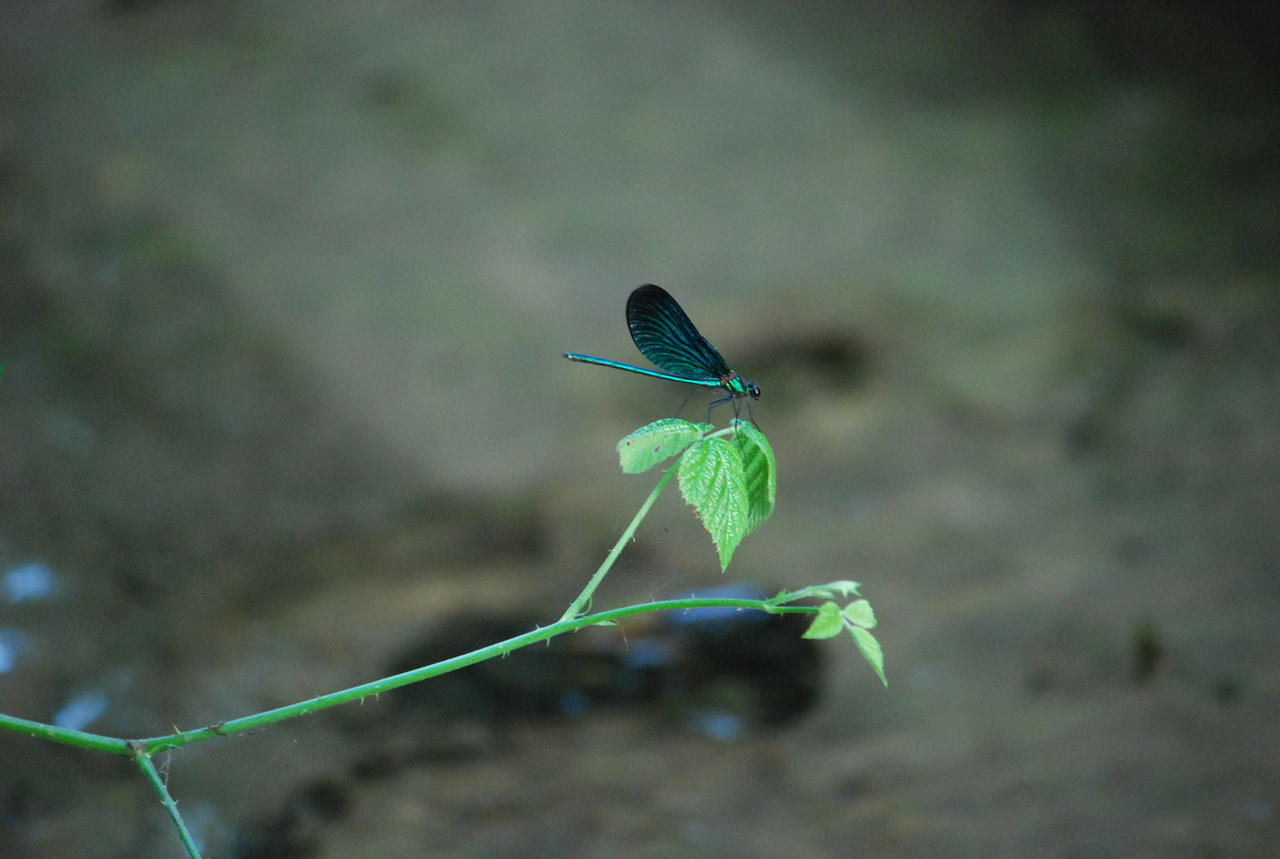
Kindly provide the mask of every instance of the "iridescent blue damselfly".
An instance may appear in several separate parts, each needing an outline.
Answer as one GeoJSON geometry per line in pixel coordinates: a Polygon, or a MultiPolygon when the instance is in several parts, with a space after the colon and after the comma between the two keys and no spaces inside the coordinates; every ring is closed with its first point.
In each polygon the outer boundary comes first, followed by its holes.
{"type": "Polygon", "coordinates": [[[632,339],[639,351],[661,370],[652,370],[616,361],[575,353],[566,353],[562,356],[572,361],[614,368],[638,374],[709,388],[722,388],[728,395],[709,403],[708,422],[712,407],[727,402],[735,402],[742,398],[759,399],[762,389],[731,369],[716,348],[700,333],[674,298],[661,287],[651,284],[645,284],[635,289],[627,299],[626,316],[632,339]]]}

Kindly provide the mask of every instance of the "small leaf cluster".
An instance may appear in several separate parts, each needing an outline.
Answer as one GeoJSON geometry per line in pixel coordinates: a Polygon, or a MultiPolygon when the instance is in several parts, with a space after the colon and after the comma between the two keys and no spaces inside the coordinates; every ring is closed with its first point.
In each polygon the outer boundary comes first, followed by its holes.
{"type": "Polygon", "coordinates": [[[776,607],[805,598],[816,598],[825,599],[803,637],[813,639],[835,638],[843,629],[849,631],[857,648],[887,687],[887,680],[884,669],[884,659],[881,645],[870,631],[878,624],[874,612],[868,600],[858,599],[841,607],[836,600],[858,595],[859,583],[851,581],[839,581],[825,585],[813,586],[794,592],[783,592],[769,602],[776,607]]]}
{"type": "Polygon", "coordinates": [[[619,441],[618,446],[621,467],[624,473],[642,473],[673,456],[680,455],[677,472],[682,495],[703,523],[717,548],[722,570],[727,567],[738,545],[773,512],[776,498],[776,460],[766,437],[751,423],[735,419],[728,430],[713,433],[711,424],[697,424],[674,418],[666,418],[642,427],[619,441]]]}

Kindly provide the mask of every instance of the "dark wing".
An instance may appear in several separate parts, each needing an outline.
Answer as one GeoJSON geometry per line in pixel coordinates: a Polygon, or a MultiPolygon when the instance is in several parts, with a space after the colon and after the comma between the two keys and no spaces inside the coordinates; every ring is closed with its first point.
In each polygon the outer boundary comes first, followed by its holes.
{"type": "Polygon", "coordinates": [[[725,378],[734,375],[721,355],[699,332],[673,297],[658,285],[646,284],[635,289],[628,298],[626,312],[629,329],[636,347],[652,362],[667,373],[692,379],[712,380],[725,378]]]}

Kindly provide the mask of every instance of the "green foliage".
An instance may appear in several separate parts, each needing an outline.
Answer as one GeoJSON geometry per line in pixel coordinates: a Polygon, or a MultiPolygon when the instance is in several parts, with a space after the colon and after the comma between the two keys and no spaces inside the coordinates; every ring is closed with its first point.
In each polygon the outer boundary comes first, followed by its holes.
{"type": "Polygon", "coordinates": [[[709,434],[713,426],[669,418],[654,422],[628,435],[617,444],[623,473],[640,473],[675,455],[681,455],[677,466],[681,493],[703,523],[717,548],[722,570],[727,567],[738,545],[772,513],[776,499],[776,461],[766,436],[750,423],[735,419],[729,430],[709,434]]]}
{"type": "Polygon", "coordinates": [[[814,616],[805,638],[834,638],[847,628],[860,652],[887,687],[882,649],[870,630],[876,626],[876,615],[867,601],[858,598],[859,582],[843,580],[781,593],[769,600],[729,598],[669,600],[585,614],[595,591],[671,478],[678,476],[682,495],[702,520],[718,550],[722,570],[727,566],[740,542],[772,514],[776,499],[776,460],[766,437],[753,425],[735,419],[728,429],[716,431],[711,425],[666,418],[635,431],[617,444],[623,472],[641,473],[676,455],[680,460],[667,469],[581,593],[554,624],[420,668],[284,706],[162,736],[134,740],[96,735],[0,713],[0,728],[91,750],[132,757],[167,810],[188,857],[199,857],[198,848],[187,829],[177,804],[152,762],[152,756],[211,739],[259,730],[266,726],[367,697],[505,655],[523,647],[589,626],[612,624],[624,617],[654,611],[673,611],[719,606],[772,613],[806,613],[814,616]],[[821,600],[820,605],[791,605],[803,599],[821,600]]]}
{"type": "Polygon", "coordinates": [[[765,435],[753,424],[735,419],[733,425],[743,460],[743,470],[749,506],[746,534],[752,532],[773,512],[776,496],[776,461],[771,447],[765,435]]]}
{"type": "Polygon", "coordinates": [[[860,652],[880,678],[883,685],[887,687],[887,679],[884,669],[884,660],[882,648],[878,641],[867,629],[856,626],[849,626],[854,641],[860,652]]]}
{"type": "Polygon", "coordinates": [[[721,438],[703,438],[692,444],[681,458],[678,475],[682,495],[706,528],[717,548],[722,571],[727,567],[737,547],[747,532],[750,505],[747,494],[742,455],[737,447],[721,438]]]}
{"type": "Polygon", "coordinates": [[[845,606],[841,616],[851,624],[868,630],[874,628],[877,623],[873,609],[867,600],[863,599],[845,606]]]}
{"type": "Polygon", "coordinates": [[[856,646],[887,688],[887,677],[885,673],[883,651],[878,641],[870,631],[878,624],[874,611],[867,600],[861,599],[848,603],[842,610],[836,600],[858,595],[860,583],[844,580],[824,585],[812,586],[793,592],[782,592],[768,602],[775,607],[807,598],[816,598],[825,600],[817,609],[814,619],[803,637],[813,639],[833,638],[844,629],[848,629],[856,646]]]}
{"type": "MultiPolygon", "coordinates": [[[[772,514],[776,500],[776,460],[766,436],[751,423],[734,418],[728,430],[713,432],[711,426],[671,418],[659,420],[635,431],[617,443],[623,472],[640,474],[671,457],[680,455],[676,468],[683,497],[703,523],[717,548],[722,570],[726,569],[741,541],[772,514]]],[[[870,631],[877,623],[871,603],[860,598],[841,607],[838,601],[858,595],[860,583],[843,580],[780,594],[769,602],[775,607],[807,598],[824,600],[804,636],[811,639],[834,638],[847,628],[860,652],[887,687],[882,648],[870,631]]]]}
{"type": "Polygon", "coordinates": [[[804,633],[803,637],[809,639],[823,639],[835,637],[842,631],[843,627],[840,608],[835,602],[827,601],[820,606],[808,630],[804,633]]]}
{"type": "Polygon", "coordinates": [[[839,599],[851,596],[858,595],[861,584],[853,581],[843,580],[823,585],[809,586],[797,591],[783,591],[772,600],[773,604],[780,605],[806,598],[839,599]]]}
{"type": "Polygon", "coordinates": [[[622,472],[629,474],[637,474],[648,470],[663,461],[681,452],[712,428],[709,424],[696,424],[672,418],[657,421],[635,431],[619,441],[617,446],[622,472]]]}

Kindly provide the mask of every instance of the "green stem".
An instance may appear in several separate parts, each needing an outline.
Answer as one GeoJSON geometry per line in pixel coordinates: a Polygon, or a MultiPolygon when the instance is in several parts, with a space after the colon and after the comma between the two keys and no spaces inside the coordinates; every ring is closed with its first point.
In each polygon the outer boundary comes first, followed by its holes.
{"type": "MultiPolygon", "coordinates": [[[[151,760],[151,756],[161,751],[180,747],[204,740],[257,729],[270,724],[383,692],[424,679],[453,671],[580,628],[612,623],[625,617],[644,613],[715,607],[730,607],[776,614],[818,612],[815,606],[781,606],[774,600],[690,597],[628,606],[562,621],[456,657],[376,681],[282,707],[196,729],[148,739],[127,740],[75,731],[16,717],[0,714],[0,728],[84,748],[131,757],[159,796],[176,828],[189,857],[199,858],[200,854],[173,799],[151,760]]],[[[674,467],[664,477],[639,513],[621,542],[625,542],[673,472],[674,467]]]]}
{"type": "Polygon", "coordinates": [[[129,742],[130,753],[137,765],[160,798],[178,832],[181,841],[189,857],[200,859],[200,852],[193,839],[164,781],[156,769],[150,755],[145,751],[140,743],[129,742]]]}
{"type": "Polygon", "coordinates": [[[669,467],[629,524],[581,593],[571,604],[561,618],[561,622],[569,621],[579,616],[589,603],[594,592],[607,574],[627,544],[632,538],[641,522],[678,469],[680,461],[677,457],[676,463],[669,467]]]}
{"type": "Polygon", "coordinates": [[[731,607],[774,614],[815,612],[818,608],[810,606],[780,606],[769,600],[718,598],[685,598],[634,605],[558,622],[462,655],[386,678],[285,706],[187,731],[180,731],[167,735],[134,740],[114,738],[74,731],[0,713],[0,728],[84,748],[137,758],[139,753],[148,755],[210,739],[258,729],[274,723],[351,701],[374,696],[389,690],[510,653],[517,649],[579,629],[612,622],[628,616],[650,612],[715,607],[731,607]]]}
{"type": "Polygon", "coordinates": [[[121,755],[129,755],[131,752],[127,740],[89,733],[25,719],[0,713],[0,729],[10,730],[39,738],[87,749],[121,755]]]}
{"type": "Polygon", "coordinates": [[[763,600],[739,599],[694,599],[663,601],[626,607],[558,622],[462,655],[386,678],[245,717],[219,722],[206,727],[136,741],[148,753],[179,747],[215,737],[255,730],[277,722],[351,701],[374,696],[399,687],[510,653],[518,649],[585,627],[607,623],[633,614],[674,609],[727,606],[783,614],[789,611],[817,611],[812,607],[778,608],[763,600]]]}

